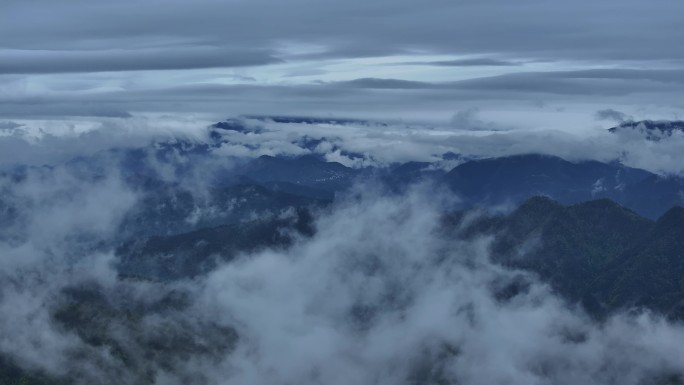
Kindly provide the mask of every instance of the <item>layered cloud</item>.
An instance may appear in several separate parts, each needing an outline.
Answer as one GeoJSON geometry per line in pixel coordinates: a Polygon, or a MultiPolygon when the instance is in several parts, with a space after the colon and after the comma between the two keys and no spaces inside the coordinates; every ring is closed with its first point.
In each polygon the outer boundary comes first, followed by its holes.
{"type": "Polygon", "coordinates": [[[206,0],[189,4],[184,2],[149,0],[142,2],[124,1],[104,6],[78,0],[56,4],[44,0],[30,5],[16,1],[3,2],[1,44],[6,47],[33,49],[51,47],[73,49],[77,47],[168,46],[192,43],[229,44],[233,46],[267,48],[282,41],[322,46],[322,56],[348,57],[425,50],[446,54],[499,53],[548,59],[615,59],[648,60],[682,59],[682,53],[675,49],[682,35],[676,27],[681,6],[678,1],[664,0],[647,5],[639,1],[575,2],[525,0],[514,4],[502,0],[449,3],[433,0],[418,4],[408,1],[383,1],[370,4],[356,1],[342,3],[299,0],[285,4],[270,0],[251,2],[226,2],[206,0]],[[79,23],[70,22],[73,15],[79,15],[79,23]]]}
{"type": "Polygon", "coordinates": [[[475,106],[497,111],[519,110],[522,115],[543,116],[543,112],[529,106],[543,102],[557,109],[583,108],[584,122],[559,110],[558,117],[576,124],[587,123],[596,107],[587,111],[586,104],[596,104],[651,118],[665,118],[681,111],[683,53],[676,48],[682,37],[677,16],[682,11],[680,2],[667,0],[647,4],[637,1],[574,2],[525,0],[513,4],[501,0],[451,3],[437,0],[417,4],[405,1],[364,3],[299,0],[285,4],[270,0],[227,2],[205,0],[189,4],[172,0],[126,1],[103,5],[76,0],[55,3],[4,1],[0,15],[0,117],[77,116],[122,116],[144,112],[171,112],[230,114],[333,114],[363,117],[444,118],[458,110],[475,106]]]}

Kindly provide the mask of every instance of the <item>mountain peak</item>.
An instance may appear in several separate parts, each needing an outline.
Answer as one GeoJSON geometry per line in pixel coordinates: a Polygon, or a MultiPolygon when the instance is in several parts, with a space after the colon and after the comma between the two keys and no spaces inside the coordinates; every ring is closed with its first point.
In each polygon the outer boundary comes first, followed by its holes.
{"type": "Polygon", "coordinates": [[[548,196],[542,195],[538,195],[530,198],[523,202],[520,208],[539,207],[563,207],[560,203],[552,199],[548,196]]]}
{"type": "Polygon", "coordinates": [[[541,215],[546,216],[566,207],[547,196],[533,196],[522,203],[514,212],[515,215],[533,216],[537,216],[541,215]]]}
{"type": "Polygon", "coordinates": [[[591,211],[607,210],[632,211],[622,206],[613,200],[608,198],[601,198],[598,199],[587,201],[576,204],[570,207],[578,209],[585,209],[591,211]]]}
{"type": "Polygon", "coordinates": [[[678,206],[674,206],[662,215],[657,221],[657,226],[661,228],[665,227],[678,226],[684,226],[684,207],[678,206]]]}

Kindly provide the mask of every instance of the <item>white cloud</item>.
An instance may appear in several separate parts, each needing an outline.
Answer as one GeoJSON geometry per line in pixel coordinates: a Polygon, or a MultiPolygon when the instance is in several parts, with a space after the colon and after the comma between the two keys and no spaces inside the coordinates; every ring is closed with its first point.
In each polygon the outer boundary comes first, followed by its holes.
{"type": "Polygon", "coordinates": [[[511,281],[518,273],[501,269],[487,261],[487,240],[463,243],[445,240],[434,234],[443,207],[423,191],[414,191],[403,197],[378,197],[365,191],[360,199],[341,204],[332,214],[319,220],[317,235],[287,251],[269,251],[244,257],[213,272],[204,284],[194,311],[235,326],[241,337],[236,351],[209,371],[213,381],[246,384],[275,382],[343,384],[354,383],[398,384],[442,379],[465,384],[512,383],[594,384],[615,383],[637,384],[658,374],[682,373],[684,367],[677,358],[683,353],[676,341],[684,335],[684,329],[649,316],[616,316],[601,327],[553,296],[547,287],[534,282],[529,291],[503,303],[496,300],[491,291],[495,282],[511,281]]]}

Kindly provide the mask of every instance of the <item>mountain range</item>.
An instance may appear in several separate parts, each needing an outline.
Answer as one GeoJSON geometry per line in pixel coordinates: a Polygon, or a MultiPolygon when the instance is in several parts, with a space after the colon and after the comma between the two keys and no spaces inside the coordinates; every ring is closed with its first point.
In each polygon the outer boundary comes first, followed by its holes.
{"type": "MultiPolygon", "coordinates": [[[[114,249],[114,268],[122,282],[142,282],[158,290],[158,297],[143,300],[128,291],[117,292],[97,283],[68,286],[57,294],[49,317],[58,328],[78,336],[85,344],[84,356],[104,347],[111,355],[114,368],[127,367],[125,383],[153,384],[157,368],[172,371],[177,361],[230,354],[240,337],[237,330],[209,322],[198,326],[186,319],[191,303],[179,287],[209,274],[219,266],[233,263],[262,250],[283,250],[317,235],[319,214],[333,210],[339,199],[353,199],[353,186],[365,183],[378,186],[389,195],[401,193],[420,182],[457,202],[442,213],[438,229],[444,239],[456,241],[487,240],[491,262],[516,273],[516,280],[491,287],[497,300],[504,304],[527,292],[535,281],[542,281],[568,305],[578,307],[599,324],[615,314],[650,312],[680,323],[684,316],[684,178],[674,175],[660,175],[614,162],[572,161],[548,155],[527,154],[474,160],[451,152],[441,156],[458,164],[446,169],[441,163],[413,162],[351,168],[315,153],[295,157],[266,155],[245,159],[212,159],[211,154],[226,143],[225,131],[247,135],[259,128],[247,127],[237,119],[212,125],[209,144],[177,139],[134,149],[113,149],[72,159],[62,165],[22,166],[2,171],[0,189],[0,241],[20,244],[21,231],[35,202],[11,187],[35,180],[48,180],[55,173],[66,173],[84,181],[102,181],[114,168],[120,175],[122,183],[139,197],[131,210],[124,214],[113,239],[74,240],[84,253],[114,249]],[[150,317],[160,322],[153,336],[140,332],[150,317]],[[123,329],[132,331],[132,337],[118,333],[123,329]]],[[[22,368],[7,355],[0,354],[0,384],[70,384],[69,378],[53,378],[41,371],[22,368]]],[[[641,122],[620,125],[610,131],[645,130],[659,133],[655,141],[682,129],[680,123],[641,122]]],[[[433,361],[417,369],[414,383],[445,383],[433,361]]],[[[326,124],[358,124],[357,120],[251,117],[283,123],[326,124]]],[[[300,139],[296,142],[311,150],[321,142],[300,139]]],[[[443,355],[458,355],[458,349],[445,345],[443,355]]],[[[670,383],[683,383],[677,377],[670,383]]]]}

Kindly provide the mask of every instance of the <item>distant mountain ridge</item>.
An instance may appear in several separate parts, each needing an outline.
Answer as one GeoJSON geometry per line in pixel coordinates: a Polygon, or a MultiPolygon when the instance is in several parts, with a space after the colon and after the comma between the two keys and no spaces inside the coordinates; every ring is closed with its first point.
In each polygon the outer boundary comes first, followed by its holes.
{"type": "Polygon", "coordinates": [[[610,133],[618,133],[629,130],[637,131],[643,134],[647,139],[657,141],[672,135],[677,132],[684,132],[684,121],[680,120],[643,120],[641,121],[628,121],[620,123],[619,125],[608,129],[610,133]]]}
{"type": "Polygon", "coordinates": [[[683,204],[684,179],[676,177],[663,177],[644,170],[631,168],[618,163],[603,163],[596,161],[571,162],[554,156],[530,154],[470,161],[457,166],[445,175],[445,181],[469,206],[516,205],[528,198],[537,195],[545,195],[562,203],[569,204],[601,198],[609,198],[654,220],[671,207],[683,204]]]}

